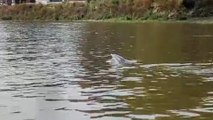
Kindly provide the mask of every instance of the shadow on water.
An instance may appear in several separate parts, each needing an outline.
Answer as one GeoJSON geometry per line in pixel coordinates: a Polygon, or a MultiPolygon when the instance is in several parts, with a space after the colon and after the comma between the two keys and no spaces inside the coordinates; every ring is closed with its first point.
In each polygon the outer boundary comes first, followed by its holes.
{"type": "Polygon", "coordinates": [[[0,31],[0,73],[0,118],[6,120],[21,120],[25,119],[40,120],[56,120],[61,119],[65,120],[74,119],[99,119],[103,120],[114,119],[130,120],[129,119],[187,119],[212,119],[213,102],[212,85],[213,78],[212,61],[213,53],[212,42],[212,37],[213,25],[185,24],[168,24],[148,23],[144,24],[102,23],[53,23],[47,22],[41,23],[1,22],[0,31]],[[138,64],[131,66],[115,68],[105,61],[111,58],[110,53],[116,53],[122,55],[126,58],[132,60],[137,60],[138,64]]]}

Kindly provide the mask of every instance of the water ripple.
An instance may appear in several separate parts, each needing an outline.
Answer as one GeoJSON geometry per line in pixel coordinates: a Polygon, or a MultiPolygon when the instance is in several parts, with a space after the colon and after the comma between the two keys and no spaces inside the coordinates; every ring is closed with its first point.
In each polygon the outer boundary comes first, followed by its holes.
{"type": "MultiPolygon", "coordinates": [[[[155,24],[153,26],[150,24],[136,24],[92,23],[46,22],[0,22],[0,115],[0,119],[7,120],[68,120],[71,118],[77,120],[108,120],[112,119],[117,120],[146,119],[150,120],[161,119],[197,119],[204,118],[211,119],[213,101],[212,97],[213,93],[212,86],[213,77],[212,60],[212,45],[207,36],[201,37],[192,35],[191,38],[187,34],[179,35],[180,31],[176,31],[170,34],[162,34],[161,25],[155,24]],[[124,67],[116,68],[105,62],[110,59],[110,53],[120,53],[125,57],[134,59],[142,62],[130,67],[124,67]],[[196,42],[197,38],[201,39],[205,37],[204,41],[196,42]],[[194,38],[188,44],[187,40],[194,38]],[[157,38],[152,34],[156,34],[157,38]],[[139,29],[140,32],[135,32],[139,29]],[[153,30],[152,32],[146,32],[153,30]]],[[[166,32],[172,25],[166,25],[166,32]]],[[[181,31],[189,28],[185,26],[181,31]]],[[[210,33],[202,33],[206,36],[210,33]]]]}

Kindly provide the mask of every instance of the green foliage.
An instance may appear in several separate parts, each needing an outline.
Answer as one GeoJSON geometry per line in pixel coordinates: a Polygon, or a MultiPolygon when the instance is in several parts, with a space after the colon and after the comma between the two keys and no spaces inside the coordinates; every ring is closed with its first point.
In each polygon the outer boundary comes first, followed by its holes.
{"type": "Polygon", "coordinates": [[[4,20],[12,20],[12,16],[4,15],[6,16],[2,16],[1,19],[4,20]]]}
{"type": "Polygon", "coordinates": [[[111,0],[111,3],[114,5],[119,5],[119,0],[111,0]]]}

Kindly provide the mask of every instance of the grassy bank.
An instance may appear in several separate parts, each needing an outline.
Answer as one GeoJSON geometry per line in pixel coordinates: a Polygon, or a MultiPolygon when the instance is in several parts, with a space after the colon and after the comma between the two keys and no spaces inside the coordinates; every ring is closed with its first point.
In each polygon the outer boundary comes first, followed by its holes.
{"type": "Polygon", "coordinates": [[[189,18],[198,17],[209,17],[213,15],[213,0],[202,0],[202,2],[196,3],[191,7],[183,3],[183,0],[92,0],[87,3],[72,3],[74,4],[67,3],[47,5],[37,4],[23,4],[12,6],[0,6],[0,18],[3,20],[107,20],[109,19],[124,20],[172,20],[170,19],[179,20],[185,20],[189,18]]]}

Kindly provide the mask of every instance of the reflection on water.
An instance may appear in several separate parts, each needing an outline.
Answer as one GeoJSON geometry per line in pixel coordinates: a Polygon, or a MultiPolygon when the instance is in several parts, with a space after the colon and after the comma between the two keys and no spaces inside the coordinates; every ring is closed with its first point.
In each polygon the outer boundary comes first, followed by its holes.
{"type": "Polygon", "coordinates": [[[198,119],[213,119],[213,65],[212,60],[213,54],[212,42],[213,25],[185,24],[160,24],[154,23],[138,24],[108,23],[42,23],[0,22],[0,89],[0,119],[5,120],[68,120],[72,119],[79,120],[95,119],[100,120],[119,120],[142,119],[154,120],[155,119],[198,119]],[[125,58],[138,61],[137,65],[125,67],[115,68],[106,62],[110,57],[110,53],[116,53],[124,56],[125,58]]]}

